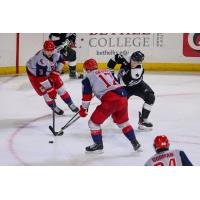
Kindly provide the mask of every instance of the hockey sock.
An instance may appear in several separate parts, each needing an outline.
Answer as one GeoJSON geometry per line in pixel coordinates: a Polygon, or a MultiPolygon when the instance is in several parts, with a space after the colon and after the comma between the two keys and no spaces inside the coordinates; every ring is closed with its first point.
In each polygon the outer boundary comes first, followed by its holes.
{"type": "Polygon", "coordinates": [[[141,119],[142,118],[143,119],[147,119],[149,117],[150,111],[143,108],[142,111],[141,119]]]}
{"type": "Polygon", "coordinates": [[[43,97],[46,103],[50,108],[54,108],[55,105],[56,107],[56,102],[48,96],[47,92],[46,94],[43,95],[43,97]]]}
{"type": "Polygon", "coordinates": [[[146,103],[144,103],[142,110],[142,114],[141,118],[143,119],[147,119],[148,118],[151,111],[152,105],[150,105],[146,103]]]}
{"type": "Polygon", "coordinates": [[[49,101],[51,102],[46,102],[49,107],[53,109],[54,108],[56,107],[56,102],[54,101],[49,101]]]}
{"type": "Polygon", "coordinates": [[[136,140],[135,134],[133,129],[131,125],[130,125],[126,126],[126,127],[122,129],[122,131],[126,137],[127,137],[129,141],[133,141],[136,140]]]}
{"type": "Polygon", "coordinates": [[[91,130],[91,135],[94,142],[94,143],[98,144],[102,144],[103,143],[102,140],[102,131],[100,130],[91,130]]]}
{"type": "Polygon", "coordinates": [[[69,106],[73,103],[71,98],[68,92],[66,92],[62,95],[61,96],[61,97],[65,103],[69,106]]]}

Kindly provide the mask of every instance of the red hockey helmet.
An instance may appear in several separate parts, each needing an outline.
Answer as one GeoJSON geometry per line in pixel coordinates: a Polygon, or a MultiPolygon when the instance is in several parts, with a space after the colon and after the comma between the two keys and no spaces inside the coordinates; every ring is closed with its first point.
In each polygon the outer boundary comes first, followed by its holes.
{"type": "Polygon", "coordinates": [[[55,46],[52,40],[48,40],[46,41],[45,41],[43,46],[44,50],[49,51],[54,51],[55,50],[55,46]]]}
{"type": "Polygon", "coordinates": [[[92,59],[89,59],[85,61],[83,65],[83,68],[87,71],[92,71],[97,69],[98,68],[98,64],[97,64],[96,60],[92,59]]]}
{"type": "Polygon", "coordinates": [[[160,149],[168,149],[170,145],[169,141],[167,137],[168,136],[162,135],[158,136],[154,139],[154,147],[156,151],[160,149]]]}

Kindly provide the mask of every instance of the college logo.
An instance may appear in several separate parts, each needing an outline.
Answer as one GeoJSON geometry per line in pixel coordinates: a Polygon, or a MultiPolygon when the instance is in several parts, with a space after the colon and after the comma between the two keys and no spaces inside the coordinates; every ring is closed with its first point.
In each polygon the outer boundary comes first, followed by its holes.
{"type": "Polygon", "coordinates": [[[184,33],[183,36],[183,55],[187,57],[200,57],[200,33],[184,33]]]}

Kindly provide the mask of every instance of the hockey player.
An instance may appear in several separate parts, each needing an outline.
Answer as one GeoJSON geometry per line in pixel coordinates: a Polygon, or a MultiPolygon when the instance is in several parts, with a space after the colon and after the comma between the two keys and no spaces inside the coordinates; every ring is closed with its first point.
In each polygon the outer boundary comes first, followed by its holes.
{"type": "Polygon", "coordinates": [[[86,75],[82,82],[83,90],[82,103],[79,113],[81,117],[86,117],[88,113],[89,106],[93,95],[97,97],[102,103],[96,108],[91,117],[88,124],[90,129],[92,138],[94,142],[94,144],[85,148],[87,152],[92,152],[104,149],[103,148],[102,134],[101,125],[109,116],[112,116],[113,120],[118,126],[131,143],[135,151],[139,149],[140,145],[137,140],[132,126],[130,125],[128,117],[128,103],[126,95],[126,90],[119,83],[114,80],[114,78],[109,70],[101,70],[103,71],[98,70],[97,62],[93,58],[85,61],[83,67],[86,73],[86,75]]]}
{"type": "Polygon", "coordinates": [[[170,143],[169,142],[168,138],[164,135],[159,135],[161,136],[157,136],[154,140],[154,144],[153,145],[156,152],[156,154],[149,159],[145,164],[145,166],[192,166],[192,164],[191,162],[183,151],[177,150],[169,150],[170,143]]]}
{"type": "Polygon", "coordinates": [[[61,54],[63,54],[64,60],[67,61],[68,61],[69,71],[69,77],[72,79],[83,78],[83,74],[78,74],[76,71],[76,51],[72,48],[75,47],[76,35],[76,33],[52,33],[49,35],[49,39],[53,41],[55,45],[60,51],[61,54]]]}
{"type": "Polygon", "coordinates": [[[61,54],[59,52],[55,52],[55,47],[54,43],[50,40],[48,40],[44,42],[43,49],[41,50],[35,55],[31,58],[29,60],[27,63],[26,68],[29,79],[33,87],[38,94],[38,95],[43,96],[45,101],[50,108],[54,110],[56,114],[61,115],[65,112],[58,107],[57,108],[55,101],[57,93],[59,94],[62,99],[69,107],[73,112],[78,112],[79,109],[74,104],[69,94],[66,90],[64,86],[63,82],[60,77],[60,74],[58,70],[63,63],[63,59],[61,54]]]}
{"type": "Polygon", "coordinates": [[[122,55],[121,54],[117,54],[113,57],[115,58],[110,59],[107,65],[108,69],[110,69],[113,75],[114,75],[114,69],[116,65],[117,64],[121,64],[121,66],[118,75],[118,79],[121,84],[125,84],[125,90],[126,88],[128,94],[127,96],[128,98],[132,96],[133,95],[137,96],[143,99],[144,101],[142,112],[139,112],[139,120],[138,124],[139,124],[138,128],[141,130],[152,130],[153,124],[147,120],[151,111],[151,109],[154,103],[155,99],[154,91],[152,90],[148,84],[143,81],[144,68],[143,67],[142,63],[144,59],[144,54],[139,51],[135,51],[130,57],[126,58],[122,55]]]}

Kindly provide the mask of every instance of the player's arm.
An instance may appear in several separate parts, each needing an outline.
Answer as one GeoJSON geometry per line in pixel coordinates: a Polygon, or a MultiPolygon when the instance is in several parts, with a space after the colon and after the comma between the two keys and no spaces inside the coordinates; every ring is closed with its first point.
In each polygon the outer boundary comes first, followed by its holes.
{"type": "Polygon", "coordinates": [[[90,82],[88,78],[85,78],[82,82],[83,89],[82,90],[82,106],[84,109],[88,109],[90,104],[91,98],[92,100],[92,93],[93,95],[92,88],[90,82]]]}
{"type": "Polygon", "coordinates": [[[122,79],[126,74],[125,69],[123,69],[121,68],[118,73],[117,76],[118,82],[120,83],[122,79]]]}
{"type": "Polygon", "coordinates": [[[183,167],[184,166],[193,166],[193,165],[186,155],[184,151],[180,151],[180,155],[183,167]]]}
{"type": "Polygon", "coordinates": [[[59,53],[58,54],[58,58],[56,67],[56,71],[60,73],[61,73],[63,68],[65,64],[65,59],[63,54],[59,53]]]}
{"type": "Polygon", "coordinates": [[[63,40],[62,42],[62,37],[60,33],[52,33],[49,35],[49,39],[53,41],[56,47],[60,46],[61,45],[62,45],[63,40]]]}
{"type": "Polygon", "coordinates": [[[114,74],[114,69],[117,64],[124,64],[122,63],[126,61],[127,60],[123,57],[124,56],[120,54],[116,54],[114,57],[109,60],[107,64],[107,68],[111,71],[112,74],[114,74]]]}
{"type": "Polygon", "coordinates": [[[92,94],[93,94],[91,85],[88,78],[85,78],[82,82],[82,106],[81,104],[79,113],[81,117],[83,117],[87,116],[87,113],[89,108],[90,102],[92,98],[92,94]]]}
{"type": "Polygon", "coordinates": [[[77,34],[75,33],[70,33],[67,35],[67,39],[72,43],[75,43],[77,34]]]}

